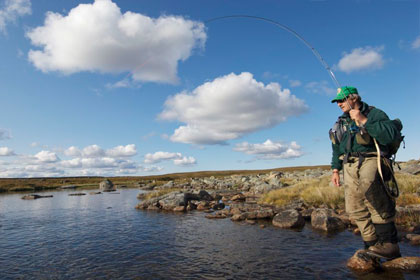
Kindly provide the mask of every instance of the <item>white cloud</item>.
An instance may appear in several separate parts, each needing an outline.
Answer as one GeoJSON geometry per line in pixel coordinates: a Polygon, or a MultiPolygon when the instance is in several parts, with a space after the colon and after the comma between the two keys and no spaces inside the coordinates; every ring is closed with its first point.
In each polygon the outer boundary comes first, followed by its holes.
{"type": "Polygon", "coordinates": [[[109,89],[127,88],[140,88],[141,86],[137,83],[136,82],[131,80],[127,78],[123,78],[125,79],[116,82],[112,84],[110,83],[106,84],[106,88],[109,89]]]}
{"type": "Polygon", "coordinates": [[[0,147],[0,156],[12,156],[16,155],[13,150],[7,147],[0,147]]]}
{"type": "Polygon", "coordinates": [[[128,144],[130,145],[123,146],[121,145],[113,148],[106,151],[107,156],[112,157],[129,157],[133,156],[137,154],[137,152],[135,144],[128,144]]]}
{"type": "Polygon", "coordinates": [[[195,158],[190,156],[190,157],[183,156],[181,153],[172,153],[168,152],[158,151],[159,152],[145,154],[145,158],[144,163],[148,163],[149,164],[154,163],[158,163],[163,161],[172,160],[175,165],[185,166],[192,165],[193,165],[197,163],[195,158]]]}
{"type": "Polygon", "coordinates": [[[56,154],[56,153],[44,150],[35,155],[35,159],[36,158],[41,162],[46,162],[44,163],[52,162],[56,162],[60,160],[56,154]]]}
{"type": "Polygon", "coordinates": [[[11,139],[10,131],[5,129],[0,128],[0,140],[11,139]]]}
{"type": "Polygon", "coordinates": [[[303,155],[301,148],[297,143],[293,141],[289,144],[280,142],[274,142],[269,139],[264,142],[265,143],[259,144],[251,144],[247,142],[240,143],[235,146],[234,150],[240,152],[252,155],[256,155],[257,159],[284,159],[295,158],[299,157],[303,155]]]}
{"type": "Polygon", "coordinates": [[[181,153],[174,153],[159,151],[154,153],[149,153],[145,155],[145,159],[144,162],[147,163],[156,163],[167,160],[171,160],[183,158],[181,153]]]}
{"type": "Polygon", "coordinates": [[[193,157],[183,157],[179,159],[174,159],[173,161],[175,165],[185,166],[192,165],[196,164],[197,163],[195,158],[193,157]]]}
{"type": "Polygon", "coordinates": [[[328,82],[324,80],[323,81],[317,82],[318,81],[309,82],[309,83],[305,85],[306,90],[307,90],[312,93],[323,95],[335,95],[336,91],[335,89],[330,87],[328,82]]]}
{"type": "Polygon", "coordinates": [[[135,144],[129,144],[125,146],[122,145],[106,150],[103,149],[99,146],[95,144],[86,147],[81,150],[74,146],[67,148],[64,152],[65,155],[71,157],[94,158],[98,158],[107,156],[112,158],[125,157],[129,157],[133,156],[137,154],[137,152],[135,144]]]}
{"type": "Polygon", "coordinates": [[[179,127],[170,138],[172,141],[195,144],[223,144],[228,140],[239,138],[245,134],[273,126],[286,120],[290,117],[299,115],[305,112],[308,108],[304,101],[291,94],[289,89],[282,90],[280,84],[276,83],[264,84],[255,80],[251,73],[245,72],[238,75],[233,73],[217,78],[198,87],[190,93],[185,91],[168,98],[165,103],[165,107],[159,118],[165,120],[176,120],[187,124],[179,127]]]}
{"type": "Polygon", "coordinates": [[[138,13],[128,12],[122,14],[118,6],[110,0],[97,0],[92,4],[81,4],[74,8],[66,15],[51,12],[47,13],[44,25],[30,30],[27,34],[33,45],[41,47],[43,50],[30,50],[29,59],[35,66],[45,72],[52,71],[58,71],[68,74],[83,71],[95,71],[111,73],[131,72],[134,80],[173,83],[177,82],[177,62],[186,60],[196,47],[203,48],[206,40],[206,36],[204,24],[186,19],[179,16],[162,16],[158,18],[151,18],[138,13]]]}
{"type": "Polygon", "coordinates": [[[411,46],[413,50],[414,49],[420,49],[420,36],[418,36],[413,42],[411,46]]]}
{"type": "Polygon", "coordinates": [[[349,53],[344,53],[338,64],[338,68],[342,71],[348,73],[355,71],[364,70],[371,70],[378,69],[382,68],[385,62],[383,56],[381,52],[384,50],[384,46],[377,47],[373,47],[367,46],[368,47],[354,49],[349,53]]]}
{"type": "Polygon", "coordinates": [[[4,33],[6,32],[6,27],[9,22],[15,22],[19,16],[20,17],[30,14],[31,14],[31,4],[30,0],[6,0],[5,3],[4,7],[0,10],[0,31],[4,33]]]}
{"type": "Polygon", "coordinates": [[[298,87],[302,85],[302,82],[298,80],[289,80],[290,87],[298,87]]]}
{"type": "Polygon", "coordinates": [[[82,154],[84,157],[91,158],[100,157],[105,156],[105,152],[102,148],[97,145],[91,145],[86,147],[82,150],[82,154]]]}

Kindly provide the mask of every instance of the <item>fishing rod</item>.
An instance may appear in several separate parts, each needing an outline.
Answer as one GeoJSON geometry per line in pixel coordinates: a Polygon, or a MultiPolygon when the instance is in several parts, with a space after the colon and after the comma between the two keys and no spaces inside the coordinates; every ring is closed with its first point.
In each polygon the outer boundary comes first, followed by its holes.
{"type": "Polygon", "coordinates": [[[224,16],[212,18],[208,20],[204,21],[204,23],[208,23],[220,20],[232,18],[249,18],[263,21],[268,22],[275,25],[280,28],[287,31],[293,35],[306,45],[312,52],[320,62],[322,65],[327,71],[338,89],[339,88],[341,87],[333,72],[330,67],[315,48],[299,34],[295,31],[289,27],[274,20],[262,17],[249,15],[227,15],[229,16],[224,16]]]}

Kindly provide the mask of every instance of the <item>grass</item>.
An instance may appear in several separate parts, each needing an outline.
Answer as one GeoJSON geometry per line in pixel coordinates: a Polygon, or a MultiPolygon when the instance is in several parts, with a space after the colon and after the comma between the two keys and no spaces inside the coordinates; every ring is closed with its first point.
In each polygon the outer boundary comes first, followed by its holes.
{"type": "Polygon", "coordinates": [[[339,208],[344,206],[344,192],[343,188],[338,188],[329,186],[330,176],[323,176],[323,177],[301,181],[291,186],[276,190],[271,191],[263,196],[260,201],[260,203],[278,206],[284,206],[298,200],[302,201],[307,205],[317,207],[322,205],[326,205],[331,208],[339,208]]]}
{"type": "MultiPolygon", "coordinates": [[[[309,206],[317,207],[324,205],[334,209],[339,208],[344,208],[344,187],[337,188],[329,185],[330,180],[330,176],[323,176],[323,177],[296,182],[291,181],[286,183],[291,186],[269,192],[261,198],[260,203],[278,206],[284,206],[298,200],[305,202],[309,206]]],[[[415,204],[420,204],[420,176],[400,173],[397,173],[396,176],[400,191],[400,195],[397,201],[397,205],[404,206],[415,204]]]]}
{"type": "Polygon", "coordinates": [[[142,199],[149,200],[149,199],[161,196],[171,192],[177,191],[181,190],[177,188],[168,188],[170,189],[157,190],[146,193],[142,193],[137,196],[138,199],[142,199]]]}

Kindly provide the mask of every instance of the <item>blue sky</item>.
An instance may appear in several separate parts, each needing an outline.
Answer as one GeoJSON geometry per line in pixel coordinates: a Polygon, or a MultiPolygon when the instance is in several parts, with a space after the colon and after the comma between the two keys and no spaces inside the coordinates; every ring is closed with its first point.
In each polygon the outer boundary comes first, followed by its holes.
{"type": "Polygon", "coordinates": [[[250,1],[159,0],[137,1],[98,0],[94,1],[0,0],[0,177],[27,177],[95,175],[110,176],[145,175],[204,170],[259,169],[293,166],[329,164],[331,155],[328,131],[341,111],[330,101],[337,90],[328,73],[309,49],[293,35],[269,23],[253,19],[235,18],[206,22],[210,18],[231,15],[250,15],[268,18],[292,28],[309,42],[332,68],[340,84],[357,87],[364,101],[387,112],[390,118],[400,118],[404,125],[403,133],[406,137],[406,148],[399,151],[397,160],[419,159],[420,155],[420,139],[418,110],[420,87],[420,1],[276,1],[272,0],[250,1]]]}

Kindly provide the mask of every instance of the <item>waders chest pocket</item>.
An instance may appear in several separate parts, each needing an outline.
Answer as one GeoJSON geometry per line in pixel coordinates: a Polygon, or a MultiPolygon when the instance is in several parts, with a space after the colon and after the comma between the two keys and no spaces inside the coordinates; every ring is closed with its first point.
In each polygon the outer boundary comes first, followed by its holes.
{"type": "Polygon", "coordinates": [[[371,144],[372,140],[371,136],[369,135],[365,129],[360,129],[356,134],[356,142],[360,145],[367,145],[371,144]]]}

